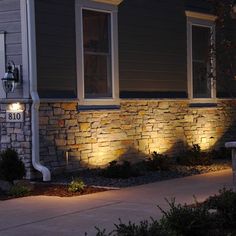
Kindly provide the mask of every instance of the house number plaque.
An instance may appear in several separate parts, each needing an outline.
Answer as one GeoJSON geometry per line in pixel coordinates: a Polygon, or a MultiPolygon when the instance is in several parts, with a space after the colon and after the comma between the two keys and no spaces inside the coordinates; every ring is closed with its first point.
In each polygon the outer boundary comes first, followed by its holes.
{"type": "Polygon", "coordinates": [[[22,111],[6,111],[6,122],[24,122],[24,112],[22,111]]]}

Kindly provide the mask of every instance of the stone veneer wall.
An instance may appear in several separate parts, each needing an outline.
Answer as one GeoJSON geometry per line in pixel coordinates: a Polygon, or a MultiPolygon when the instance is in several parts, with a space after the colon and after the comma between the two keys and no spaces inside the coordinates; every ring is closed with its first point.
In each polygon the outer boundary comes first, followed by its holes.
{"type": "Polygon", "coordinates": [[[16,150],[24,163],[27,170],[26,177],[26,178],[30,178],[32,177],[31,158],[31,106],[30,104],[22,103],[21,105],[24,111],[24,122],[22,123],[7,123],[6,120],[6,111],[8,106],[11,102],[12,101],[6,102],[0,104],[0,138],[1,136],[0,149],[1,151],[6,149],[8,148],[12,148],[16,150]]]}
{"type": "Polygon", "coordinates": [[[146,156],[154,151],[170,154],[174,154],[182,149],[185,145],[199,144],[203,150],[207,149],[220,147],[226,141],[235,139],[236,129],[236,101],[220,100],[217,107],[207,108],[190,108],[188,100],[121,100],[120,109],[114,110],[103,110],[77,111],[77,102],[42,103],[40,109],[40,141],[41,159],[43,163],[55,172],[57,170],[74,169],[84,166],[96,167],[105,165],[109,162],[115,159],[119,160],[123,159],[136,160],[140,157],[146,156]]]}

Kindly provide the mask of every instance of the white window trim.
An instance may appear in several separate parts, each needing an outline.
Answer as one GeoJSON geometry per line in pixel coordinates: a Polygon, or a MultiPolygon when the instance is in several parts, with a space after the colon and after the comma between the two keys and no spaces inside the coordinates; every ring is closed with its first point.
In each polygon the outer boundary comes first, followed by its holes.
{"type": "MultiPolygon", "coordinates": [[[[210,28],[212,35],[212,41],[214,45],[215,43],[215,21],[217,17],[213,15],[202,13],[187,11],[185,13],[187,17],[187,64],[188,92],[188,96],[191,103],[216,103],[216,84],[214,79],[212,77],[211,82],[211,98],[193,98],[193,81],[192,60],[192,26],[197,26],[210,28]]],[[[214,69],[216,66],[216,62],[214,57],[213,59],[213,65],[214,69]]],[[[215,68],[213,72],[214,74],[215,72],[215,68]]]]}
{"type": "MultiPolygon", "coordinates": [[[[6,68],[6,62],[5,45],[5,32],[0,32],[0,78],[2,78],[4,76],[6,68]]],[[[0,98],[4,98],[6,97],[2,84],[0,86],[0,98]]]]}
{"type": "Polygon", "coordinates": [[[79,101],[79,105],[87,106],[111,105],[120,105],[119,94],[119,80],[118,57],[118,24],[117,13],[118,9],[117,6],[109,4],[101,3],[96,2],[88,0],[76,0],[76,8],[75,12],[76,18],[76,47],[77,67],[76,65],[77,71],[77,92],[79,101]],[[111,53],[112,75],[112,97],[103,99],[85,99],[84,94],[84,69],[83,46],[83,27],[82,10],[85,9],[92,10],[96,11],[107,12],[111,14],[111,53]]]}

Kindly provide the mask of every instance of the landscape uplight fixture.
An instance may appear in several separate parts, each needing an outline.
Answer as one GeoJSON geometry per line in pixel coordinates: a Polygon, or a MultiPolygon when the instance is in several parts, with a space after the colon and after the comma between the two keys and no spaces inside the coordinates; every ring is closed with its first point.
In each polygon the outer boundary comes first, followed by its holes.
{"type": "Polygon", "coordinates": [[[231,16],[234,20],[235,18],[236,20],[236,2],[235,0],[232,7],[231,16]]]}
{"type": "Polygon", "coordinates": [[[10,93],[14,92],[16,85],[16,84],[20,83],[20,77],[19,68],[16,67],[14,62],[13,61],[9,61],[8,63],[7,70],[3,78],[2,77],[2,82],[3,88],[6,94],[6,96],[7,98],[7,94],[10,93]]]}

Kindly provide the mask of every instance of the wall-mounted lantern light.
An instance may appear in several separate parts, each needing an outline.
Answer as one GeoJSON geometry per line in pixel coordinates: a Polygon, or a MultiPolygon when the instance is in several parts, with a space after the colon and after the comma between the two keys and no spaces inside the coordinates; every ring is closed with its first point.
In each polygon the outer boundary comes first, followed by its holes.
{"type": "Polygon", "coordinates": [[[16,86],[16,84],[20,83],[20,73],[19,68],[16,67],[14,62],[13,61],[9,61],[8,63],[7,70],[3,78],[2,77],[2,82],[3,88],[6,94],[6,98],[8,93],[14,92],[14,90],[16,86]]]}

